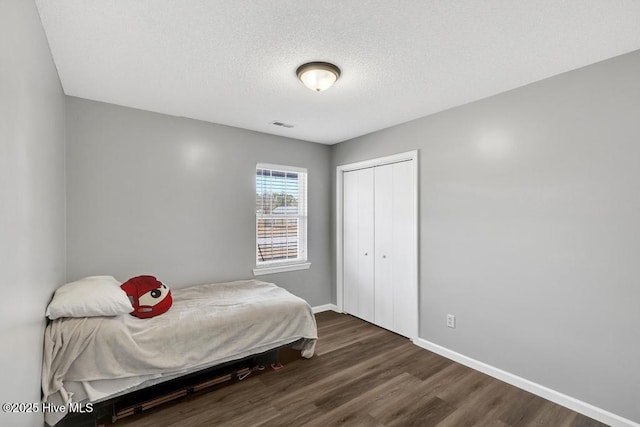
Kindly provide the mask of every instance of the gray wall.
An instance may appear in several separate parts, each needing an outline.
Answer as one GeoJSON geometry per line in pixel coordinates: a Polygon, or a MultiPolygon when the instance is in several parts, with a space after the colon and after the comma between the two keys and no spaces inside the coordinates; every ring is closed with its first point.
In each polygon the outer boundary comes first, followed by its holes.
{"type": "MultiPolygon", "coordinates": [[[[65,271],[64,196],[64,129],[65,100],[34,2],[22,0],[3,0],[0,4],[0,291],[0,336],[1,402],[38,402],[40,398],[40,378],[43,336],[45,321],[44,312],[54,289],[64,282],[65,271]]],[[[6,426],[35,425],[42,424],[42,414],[7,414],[0,411],[0,425],[6,426]]]]}
{"type": "Polygon", "coordinates": [[[334,166],[414,149],[420,149],[420,337],[640,423],[640,222],[640,55],[638,51],[512,91],[337,145],[333,153],[334,166]],[[447,312],[457,315],[457,329],[448,329],[444,323],[447,312]]]}
{"type": "Polygon", "coordinates": [[[218,125],[69,97],[67,101],[67,202],[68,279],[73,280],[87,275],[110,274],[123,281],[137,274],[154,274],[170,286],[177,288],[195,284],[250,278],[255,264],[255,167],[258,162],[275,163],[309,168],[309,192],[308,255],[311,269],[256,277],[262,280],[275,282],[314,305],[327,304],[331,297],[331,228],[330,147],[218,125]]]}

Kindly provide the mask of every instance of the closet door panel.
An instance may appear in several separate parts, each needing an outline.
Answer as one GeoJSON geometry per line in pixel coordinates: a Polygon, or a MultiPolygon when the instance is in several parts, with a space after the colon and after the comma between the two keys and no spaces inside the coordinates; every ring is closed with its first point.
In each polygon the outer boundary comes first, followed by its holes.
{"type": "Polygon", "coordinates": [[[375,167],[375,254],[375,308],[374,323],[382,327],[393,330],[394,318],[394,290],[393,263],[395,257],[393,253],[394,204],[393,183],[393,164],[375,167]]]}
{"type": "Polygon", "coordinates": [[[344,174],[343,208],[344,206],[343,223],[344,236],[343,243],[344,262],[343,293],[343,302],[345,311],[370,322],[374,321],[374,195],[374,181],[373,168],[346,172],[344,174]]]}
{"type": "Polygon", "coordinates": [[[415,285],[417,266],[415,265],[416,239],[415,203],[414,194],[415,182],[413,161],[393,164],[392,179],[392,224],[391,251],[393,255],[391,273],[393,290],[392,309],[394,314],[392,330],[402,335],[413,338],[417,336],[417,297],[415,285]]]}

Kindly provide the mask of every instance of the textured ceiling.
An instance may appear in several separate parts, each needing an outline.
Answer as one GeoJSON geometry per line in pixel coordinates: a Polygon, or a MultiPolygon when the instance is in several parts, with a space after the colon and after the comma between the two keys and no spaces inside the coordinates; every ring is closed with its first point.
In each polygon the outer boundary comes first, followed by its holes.
{"type": "Polygon", "coordinates": [[[321,1],[289,0],[36,0],[65,93],[74,96],[317,142],[331,144],[460,105],[640,48],[640,0],[459,0],[387,1],[375,0],[321,1]],[[333,62],[341,68],[342,76],[332,89],[314,94],[297,80],[294,70],[303,63],[317,60],[333,62]],[[273,120],[291,124],[293,128],[274,127],[273,120]]]}

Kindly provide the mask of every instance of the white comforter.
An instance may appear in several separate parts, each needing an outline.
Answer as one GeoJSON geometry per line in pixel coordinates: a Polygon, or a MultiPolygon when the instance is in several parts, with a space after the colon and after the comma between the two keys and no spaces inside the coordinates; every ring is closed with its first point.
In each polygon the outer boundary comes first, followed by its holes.
{"type": "Polygon", "coordinates": [[[252,280],[205,285],[172,290],[173,304],[169,311],[159,316],[147,319],[140,319],[127,315],[113,317],[65,318],[52,321],[45,330],[42,385],[45,402],[53,395],[60,394],[55,400],[66,402],[72,397],[65,387],[66,382],[100,383],[104,380],[122,379],[130,387],[151,378],[180,373],[206,367],[258,353],[304,338],[301,348],[303,357],[309,358],[313,355],[317,336],[316,322],[311,309],[306,302],[274,284],[252,280]]]}

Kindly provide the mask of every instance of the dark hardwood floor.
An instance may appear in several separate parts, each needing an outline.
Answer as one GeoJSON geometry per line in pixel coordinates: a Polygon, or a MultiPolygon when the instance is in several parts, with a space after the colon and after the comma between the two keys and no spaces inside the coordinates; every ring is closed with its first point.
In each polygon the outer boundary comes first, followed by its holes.
{"type": "Polygon", "coordinates": [[[316,355],[310,360],[300,359],[287,364],[279,372],[269,369],[244,379],[115,422],[114,427],[137,426],[317,426],[336,425],[359,426],[555,426],[603,426],[603,424],[416,346],[406,339],[353,317],[332,312],[317,314],[319,333],[316,355]]]}

